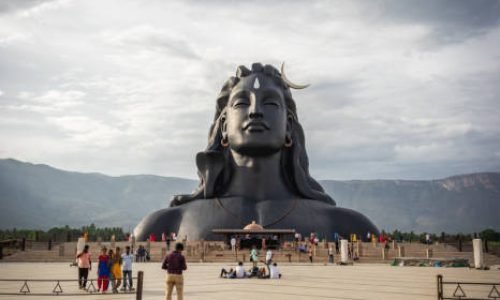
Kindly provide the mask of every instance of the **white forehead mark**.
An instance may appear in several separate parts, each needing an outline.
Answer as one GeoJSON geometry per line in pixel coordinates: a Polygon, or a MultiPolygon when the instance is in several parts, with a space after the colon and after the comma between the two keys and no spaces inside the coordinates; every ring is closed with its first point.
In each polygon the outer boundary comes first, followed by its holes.
{"type": "Polygon", "coordinates": [[[255,89],[259,89],[260,87],[260,83],[258,77],[256,77],[254,82],[253,87],[255,89]]]}

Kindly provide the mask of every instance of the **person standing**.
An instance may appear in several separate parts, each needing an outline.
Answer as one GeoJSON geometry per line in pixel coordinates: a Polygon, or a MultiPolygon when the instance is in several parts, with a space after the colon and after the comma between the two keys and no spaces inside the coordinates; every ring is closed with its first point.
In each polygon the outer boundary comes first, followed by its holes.
{"type": "Polygon", "coordinates": [[[132,264],[134,259],[134,255],[131,253],[131,249],[130,246],[126,246],[126,252],[121,256],[122,258],[122,265],[123,281],[123,285],[121,290],[124,291],[127,289],[127,282],[129,291],[133,291],[134,290],[133,286],[132,273],[132,264]],[[127,280],[128,277],[128,282],[127,280]]]}
{"type": "Polygon", "coordinates": [[[272,260],[273,254],[271,250],[272,249],[268,249],[266,253],[266,263],[265,261],[266,265],[270,266],[269,265],[271,264],[272,260]]]}
{"type": "Polygon", "coordinates": [[[236,238],[233,236],[230,241],[232,252],[235,253],[236,251],[236,238]]]}
{"type": "Polygon", "coordinates": [[[170,251],[171,235],[167,235],[166,239],[166,243],[167,251],[170,251]]]}
{"type": "Polygon", "coordinates": [[[329,263],[332,263],[333,265],[334,261],[334,254],[333,247],[330,245],[328,249],[328,253],[329,263]]]}
{"type": "Polygon", "coordinates": [[[105,254],[107,250],[105,246],[101,250],[101,255],[99,256],[98,267],[97,276],[98,274],[98,291],[104,293],[107,291],[109,283],[109,274],[110,276],[109,267],[109,256],[105,254]]]}
{"type": "Polygon", "coordinates": [[[89,252],[89,246],[85,245],[83,250],[82,252],[77,254],[78,273],[79,287],[81,289],[85,289],[86,287],[88,276],[89,270],[91,270],[91,256],[89,252]]]}
{"type": "Polygon", "coordinates": [[[250,258],[253,264],[254,269],[257,266],[258,262],[258,255],[257,250],[255,246],[253,246],[251,251],[250,254],[250,258]]]}
{"type": "MultiPolygon", "coordinates": [[[[114,251],[111,249],[109,249],[108,252],[108,263],[107,261],[108,267],[108,281],[114,294],[115,291],[114,290],[115,284],[114,275],[112,271],[113,262],[114,256],[114,251]]],[[[108,286],[109,288],[109,285],[108,286]]]]}
{"type": "MultiPolygon", "coordinates": [[[[82,253],[84,248],[85,248],[86,243],[83,233],[82,236],[78,238],[77,243],[76,250],[76,254],[82,253]]],[[[77,266],[78,266],[78,258],[76,258],[74,264],[72,265],[77,266]]],[[[52,241],[49,241],[49,245],[48,249],[50,250],[52,249],[51,242],[52,241]]]]}
{"type": "Polygon", "coordinates": [[[311,263],[313,263],[313,247],[312,244],[309,248],[308,254],[310,262],[311,263]]]}
{"type": "Polygon", "coordinates": [[[116,252],[112,255],[111,260],[111,265],[110,272],[112,273],[113,283],[112,285],[113,289],[113,293],[118,293],[118,288],[120,287],[122,278],[122,272],[121,268],[122,262],[121,251],[120,247],[116,247],[116,252]]]}
{"type": "Polygon", "coordinates": [[[150,242],[156,242],[156,237],[154,233],[151,233],[149,237],[150,242]]]}
{"type": "Polygon", "coordinates": [[[172,298],[173,287],[175,286],[177,294],[177,300],[183,300],[183,286],[184,284],[182,272],[187,269],[186,261],[184,256],[182,254],[184,247],[182,243],[176,243],[175,250],[166,256],[162,264],[162,269],[167,270],[166,291],[166,300],[171,300],[172,298]]]}
{"type": "Polygon", "coordinates": [[[132,233],[129,238],[130,239],[131,247],[131,252],[134,253],[136,244],[136,240],[134,235],[132,234],[134,233],[132,233]]]}

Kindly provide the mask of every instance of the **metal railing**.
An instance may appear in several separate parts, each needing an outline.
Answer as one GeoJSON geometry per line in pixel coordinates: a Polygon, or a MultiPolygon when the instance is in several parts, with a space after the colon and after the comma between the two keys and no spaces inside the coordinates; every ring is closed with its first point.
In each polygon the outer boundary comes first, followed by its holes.
{"type": "Polygon", "coordinates": [[[500,282],[496,283],[472,282],[443,281],[443,275],[437,275],[437,292],[438,300],[450,299],[453,300],[495,300],[500,299],[500,282]],[[452,288],[445,291],[445,286],[449,286],[452,288]],[[453,289],[453,294],[450,293],[453,289]]]}
{"type": "MultiPolygon", "coordinates": [[[[88,279],[86,288],[81,292],[76,292],[76,287],[79,283],[79,279],[0,279],[0,296],[6,295],[9,296],[94,296],[99,292],[96,286],[99,279],[88,279]],[[21,285],[18,292],[13,291],[9,291],[9,289],[15,289],[11,286],[3,286],[3,282],[19,282],[21,285]],[[42,287],[38,286],[38,288],[51,289],[53,290],[50,292],[34,292],[36,283],[47,283],[42,285],[42,287]],[[64,285],[68,282],[77,283],[70,286],[64,285]],[[65,288],[67,292],[64,291],[63,287],[65,288]]],[[[118,294],[136,294],[136,300],[142,300],[143,288],[144,272],[139,270],[137,277],[133,277],[132,280],[136,280],[136,289],[133,291],[123,291],[118,294]]],[[[101,295],[118,295],[112,291],[101,295]]],[[[103,279],[105,285],[109,284],[109,279],[103,279]]]]}

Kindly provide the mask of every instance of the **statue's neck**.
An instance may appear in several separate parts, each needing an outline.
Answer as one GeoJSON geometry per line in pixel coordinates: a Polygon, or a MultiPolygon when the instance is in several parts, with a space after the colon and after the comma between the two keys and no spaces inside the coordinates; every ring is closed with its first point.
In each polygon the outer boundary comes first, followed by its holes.
{"type": "Polygon", "coordinates": [[[226,193],[227,196],[237,196],[251,198],[257,200],[286,199],[291,199],[293,195],[286,186],[280,166],[281,152],[266,156],[252,157],[240,154],[232,150],[231,151],[233,158],[232,175],[230,183],[226,193]]]}

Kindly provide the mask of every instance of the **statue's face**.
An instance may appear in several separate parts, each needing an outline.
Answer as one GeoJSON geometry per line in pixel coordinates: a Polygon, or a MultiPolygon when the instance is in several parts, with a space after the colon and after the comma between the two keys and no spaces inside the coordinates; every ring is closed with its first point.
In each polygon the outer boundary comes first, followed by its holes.
{"type": "Polygon", "coordinates": [[[254,156],[267,155],[280,151],[284,144],[287,131],[287,110],[282,88],[274,83],[273,80],[264,75],[259,74],[255,74],[242,78],[238,84],[234,87],[230,95],[226,111],[226,119],[223,125],[223,134],[227,135],[228,141],[231,149],[241,154],[254,156]]]}

